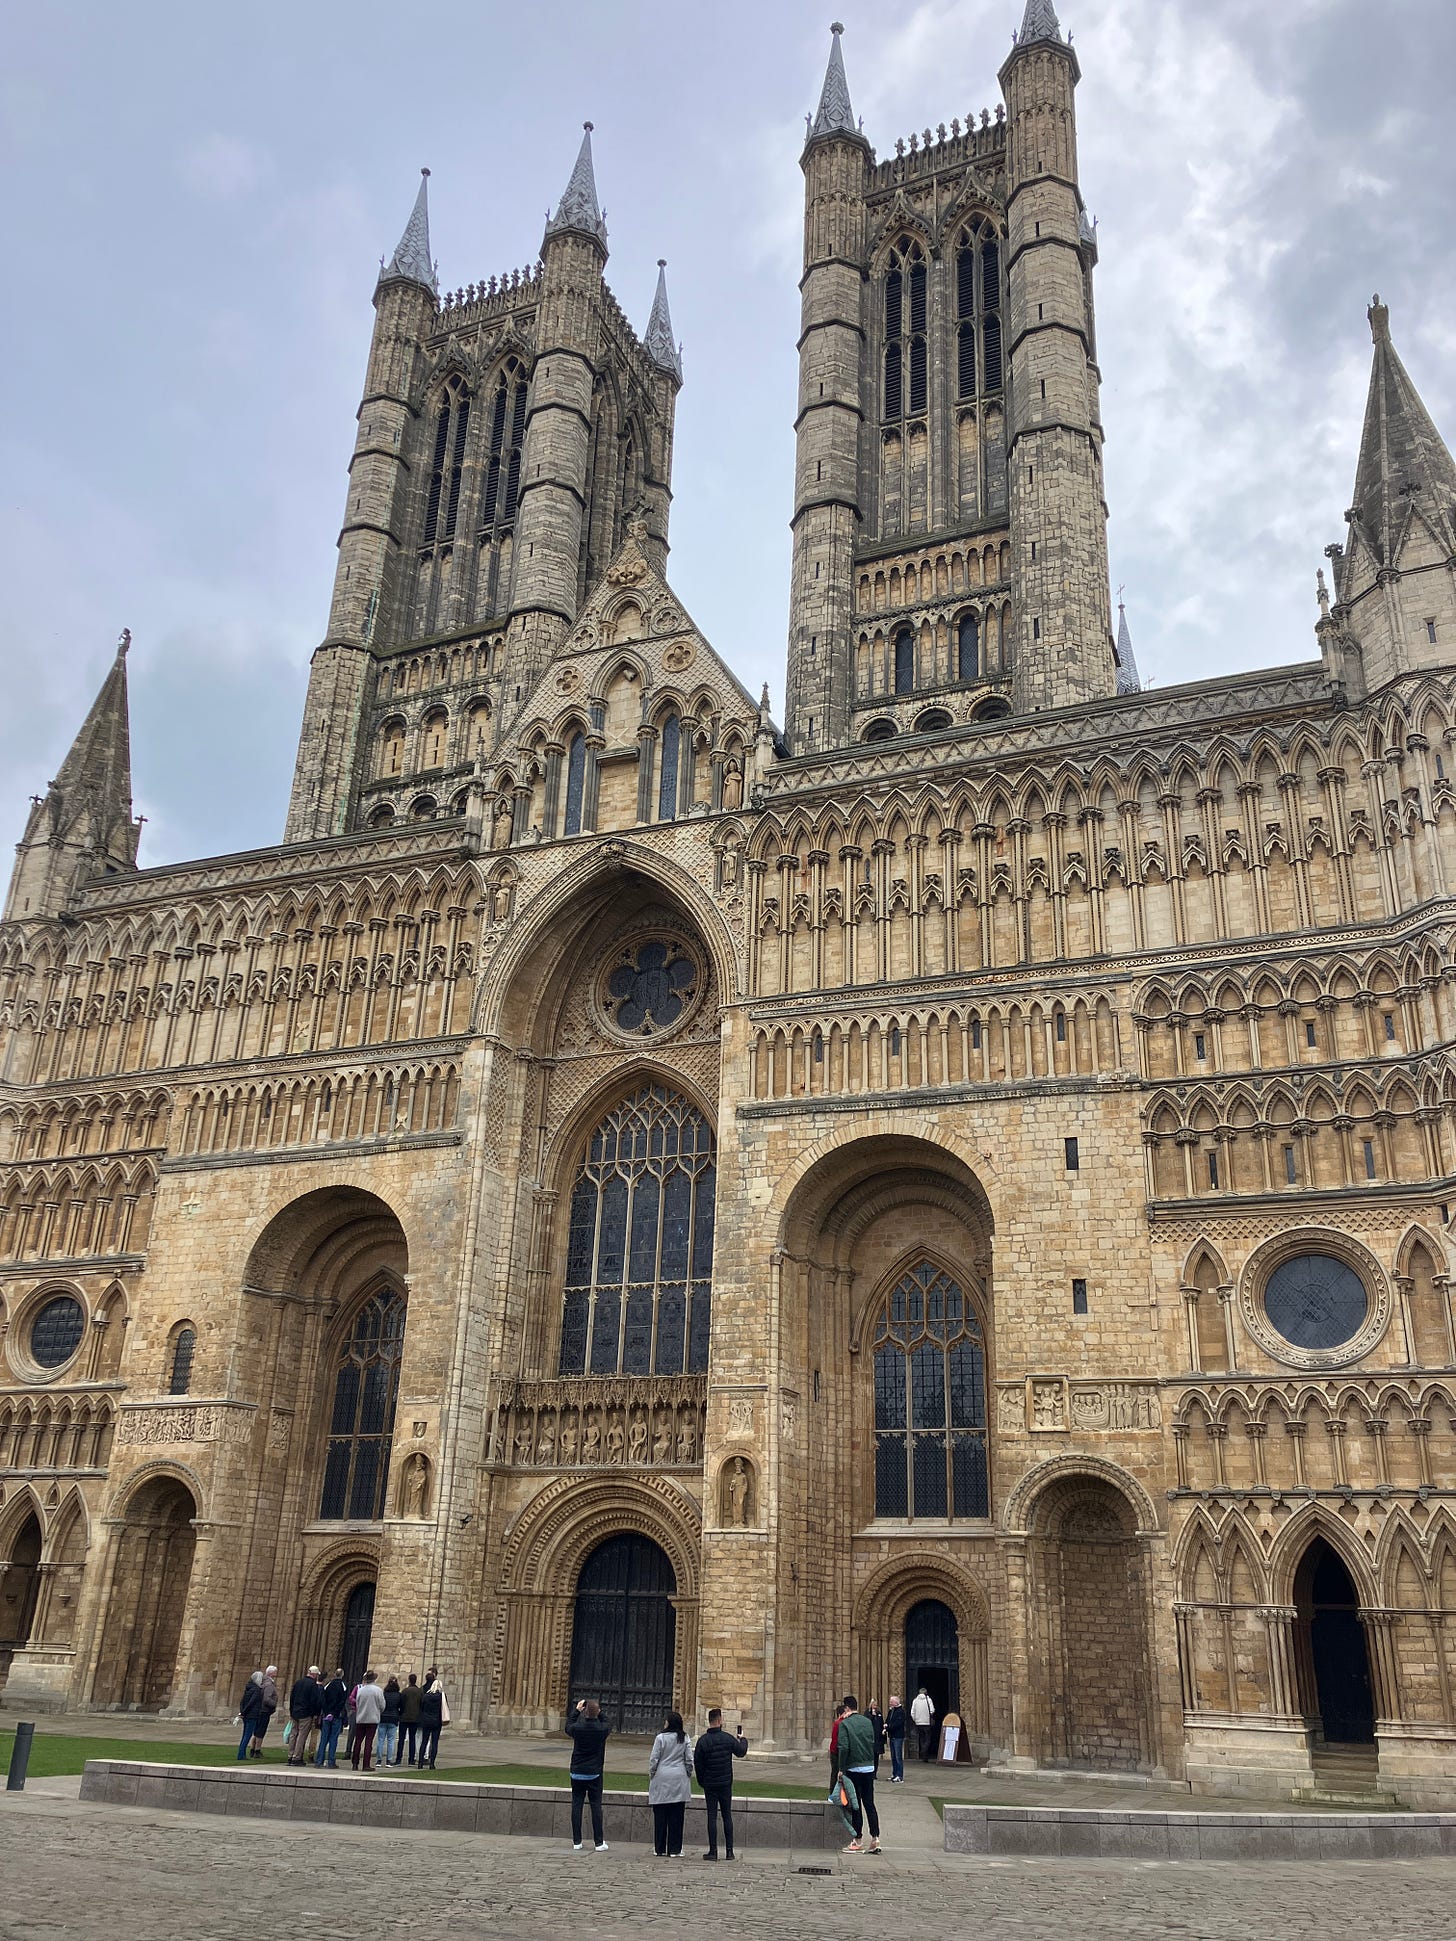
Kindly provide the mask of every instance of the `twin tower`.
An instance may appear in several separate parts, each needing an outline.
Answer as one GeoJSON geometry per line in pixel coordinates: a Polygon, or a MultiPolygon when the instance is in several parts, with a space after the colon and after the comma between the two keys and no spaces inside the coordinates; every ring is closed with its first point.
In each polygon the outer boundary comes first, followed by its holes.
{"type": "MultiPolygon", "coordinates": [[[[1074,100],[1079,68],[1048,0],[1032,0],[1000,77],[1005,106],[912,136],[879,161],[853,116],[836,23],[822,97],[803,150],[806,211],[785,739],[795,756],[1110,697],[1120,686],[1110,616],[1092,281],[1097,239],[1078,192],[1074,100]]],[[[575,168],[532,267],[440,297],[430,253],[425,185],[395,256],[382,268],[328,635],[314,661],[286,839],[338,836],[366,821],[367,750],[377,744],[379,696],[398,692],[400,657],[430,649],[441,702],[472,723],[472,755],[489,761],[508,741],[585,602],[632,528],[657,569],[666,563],[674,407],[682,376],[662,277],[641,339],[610,292],[588,128],[575,168]]]]}

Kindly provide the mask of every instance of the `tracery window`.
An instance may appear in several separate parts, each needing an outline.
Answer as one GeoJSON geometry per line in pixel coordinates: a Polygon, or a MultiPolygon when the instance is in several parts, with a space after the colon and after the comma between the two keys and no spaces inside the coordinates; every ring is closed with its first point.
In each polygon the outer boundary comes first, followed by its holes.
{"type": "Polygon", "coordinates": [[[985,1517],[989,1512],[984,1336],[971,1300],[946,1271],[923,1259],[896,1282],[881,1310],[874,1330],[875,1514],[880,1517],[958,1519],[985,1517]]]}
{"type": "Polygon", "coordinates": [[[510,525],[514,519],[519,493],[521,453],[526,418],[527,382],[523,369],[515,359],[509,359],[501,371],[492,402],[485,487],[481,522],[484,529],[510,525]]]}
{"type": "Polygon", "coordinates": [[[650,1083],[607,1113],[590,1137],[571,1193],[559,1371],[563,1376],[705,1372],[708,1361],[716,1172],[714,1134],[705,1116],[682,1095],[650,1083]]]}
{"type": "Polygon", "coordinates": [[[957,397],[966,401],[978,395],[978,360],[981,379],[980,389],[989,394],[1003,388],[1000,264],[1000,240],[992,230],[966,231],[960,235],[956,253],[957,397]],[[977,329],[980,333],[980,359],[977,355],[977,329]]]}
{"type": "Polygon", "coordinates": [[[659,745],[658,819],[674,819],[677,813],[682,734],[680,717],[674,712],[664,719],[661,726],[659,745]]]}
{"type": "Polygon", "coordinates": [[[454,535],[461,496],[470,409],[470,397],[461,379],[457,376],[450,379],[436,413],[433,455],[426,505],[424,541],[428,546],[438,538],[450,539],[454,535]]]}
{"type": "Polygon", "coordinates": [[[405,1296],[387,1284],[372,1295],[360,1309],[341,1348],[337,1364],[319,1518],[378,1521],[382,1515],[397,1397],[406,1313],[405,1296]]]}
{"type": "Polygon", "coordinates": [[[884,367],[883,414],[885,421],[898,420],[907,413],[918,416],[926,411],[928,398],[927,358],[928,270],[920,244],[902,236],[896,249],[891,252],[883,288],[884,367]]]}
{"type": "Polygon", "coordinates": [[[568,836],[580,833],[582,826],[585,777],[586,740],[579,731],[569,738],[566,751],[566,783],[563,828],[563,833],[568,836]]]}

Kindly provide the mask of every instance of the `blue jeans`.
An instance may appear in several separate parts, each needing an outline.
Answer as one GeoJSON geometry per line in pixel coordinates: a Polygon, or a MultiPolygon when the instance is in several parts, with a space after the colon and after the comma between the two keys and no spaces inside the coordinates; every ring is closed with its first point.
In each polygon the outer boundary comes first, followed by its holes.
{"type": "Polygon", "coordinates": [[[892,1780],[902,1780],[904,1775],[904,1734],[899,1735],[891,1735],[888,1742],[891,1756],[892,1772],[892,1780]]]}
{"type": "Polygon", "coordinates": [[[375,1758],[377,1763],[393,1763],[396,1755],[399,1726],[397,1721],[379,1723],[375,1744],[375,1758]]]}
{"type": "Polygon", "coordinates": [[[320,1729],[319,1747],[315,1762],[318,1767],[335,1766],[337,1746],[344,1721],[342,1717],[331,1717],[323,1719],[320,1729]]]}
{"type": "Polygon", "coordinates": [[[256,1715],[244,1720],[242,1734],[239,1745],[237,1757],[239,1761],[246,1760],[249,1746],[254,1736],[255,1726],[257,1722],[256,1715]]]}

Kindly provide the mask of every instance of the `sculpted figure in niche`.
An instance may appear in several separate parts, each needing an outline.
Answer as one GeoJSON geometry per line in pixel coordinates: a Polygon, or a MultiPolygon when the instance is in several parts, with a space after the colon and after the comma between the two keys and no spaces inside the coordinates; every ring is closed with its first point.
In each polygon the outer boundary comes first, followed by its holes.
{"type": "Polygon", "coordinates": [[[696,1461],[697,1447],[697,1438],[696,1425],[691,1415],[686,1413],[682,1417],[677,1436],[677,1459],[680,1464],[688,1464],[696,1461]]]}
{"type": "Polygon", "coordinates": [[[528,1417],[522,1421],[516,1432],[514,1450],[516,1464],[523,1465],[530,1463],[533,1444],[533,1429],[528,1417]]]}
{"type": "Polygon", "coordinates": [[[606,1458],[609,1463],[620,1464],[623,1460],[625,1449],[625,1438],[620,1413],[614,1410],[609,1418],[605,1441],[606,1458]]]}
{"type": "Polygon", "coordinates": [[[574,1416],[563,1419],[560,1440],[560,1457],[563,1464],[572,1465],[576,1464],[578,1449],[578,1432],[574,1416]]]}
{"type": "MultiPolygon", "coordinates": [[[[729,765],[724,774],[723,791],[723,804],[725,811],[734,811],[741,808],[743,799],[743,779],[741,770],[736,763],[729,765]]],[[[725,856],[725,871],[727,867],[727,860],[725,856]]]]}
{"type": "Polygon", "coordinates": [[[555,1428],[554,1419],[548,1410],[542,1416],[537,1455],[540,1464],[550,1464],[555,1458],[555,1428]]]}
{"type": "Polygon", "coordinates": [[[602,1442],[600,1426],[595,1411],[591,1411],[588,1416],[584,1433],[582,1452],[583,1460],[588,1463],[600,1462],[602,1442]]]}
{"type": "Polygon", "coordinates": [[[673,1439],[670,1417],[665,1412],[658,1414],[652,1448],[652,1456],[654,1463],[670,1462],[673,1454],[673,1439]]]}
{"type": "Polygon", "coordinates": [[[402,1496],[403,1514],[408,1518],[423,1518],[426,1514],[428,1503],[429,1467],[428,1459],[421,1454],[417,1453],[410,1457],[405,1466],[402,1496]]]}
{"type": "Polygon", "coordinates": [[[720,1520],[728,1528],[750,1528],[752,1509],[752,1471],[746,1459],[740,1456],[733,1458],[723,1471],[721,1491],[720,1520]]]}
{"type": "Polygon", "coordinates": [[[513,831],[513,806],[510,798],[502,798],[498,803],[493,817],[492,834],[492,848],[503,849],[510,847],[513,831]]]}
{"type": "Polygon", "coordinates": [[[634,1463],[645,1462],[647,1454],[648,1434],[645,1413],[640,1407],[635,1407],[632,1412],[629,1442],[629,1458],[634,1463]]]}

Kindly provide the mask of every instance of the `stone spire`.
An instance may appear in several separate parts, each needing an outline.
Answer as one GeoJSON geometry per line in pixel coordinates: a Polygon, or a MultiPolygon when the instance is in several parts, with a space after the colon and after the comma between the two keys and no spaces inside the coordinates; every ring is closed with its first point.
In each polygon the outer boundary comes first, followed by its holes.
{"type": "Polygon", "coordinates": [[[1367,313],[1374,343],[1373,364],[1350,517],[1381,567],[1396,565],[1396,553],[1412,511],[1419,511],[1439,536],[1456,552],[1456,465],[1391,342],[1388,309],[1376,294],[1367,313]]]}
{"type": "Polygon", "coordinates": [[[412,212],[392,258],[381,270],[380,282],[402,279],[419,283],[433,294],[438,294],[438,286],[430,250],[427,197],[427,186],[430,170],[422,167],[420,185],[412,212]]]}
{"type": "Polygon", "coordinates": [[[132,819],[128,695],[125,663],[131,635],[123,631],[111,669],[45,796],[34,800],[18,857],[5,914],[7,920],[56,914],[67,905],[76,887],[88,876],[134,869],[140,828],[132,819]]]}
{"type": "Polygon", "coordinates": [[[548,238],[563,231],[576,230],[591,236],[606,250],[607,234],[595,184],[591,138],[593,124],[588,121],[583,124],[584,134],[575,164],[554,216],[548,220],[546,234],[548,238]]]}
{"type": "Polygon", "coordinates": [[[1049,40],[1061,43],[1063,38],[1052,0],[1027,0],[1022,25],[1017,37],[1017,46],[1025,46],[1038,41],[1049,40]]]}
{"type": "Polygon", "coordinates": [[[650,316],[643,342],[646,350],[653,362],[673,376],[678,383],[682,382],[683,373],[680,352],[674,341],[665,277],[666,259],[658,259],[659,274],[650,316]]]}
{"type": "Polygon", "coordinates": [[[1119,622],[1115,652],[1116,672],[1116,691],[1118,695],[1136,694],[1142,690],[1126,615],[1125,605],[1119,596],[1118,610],[1119,622]]]}
{"type": "Polygon", "coordinates": [[[832,43],[817,113],[810,127],[809,141],[840,134],[859,135],[859,130],[852,110],[839,40],[844,30],[841,22],[836,22],[831,27],[832,43]]]}

